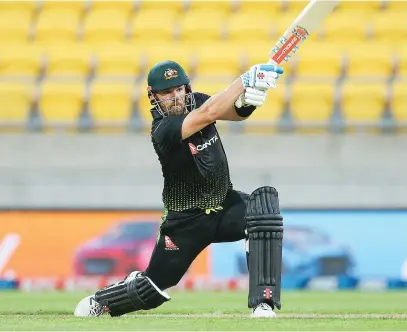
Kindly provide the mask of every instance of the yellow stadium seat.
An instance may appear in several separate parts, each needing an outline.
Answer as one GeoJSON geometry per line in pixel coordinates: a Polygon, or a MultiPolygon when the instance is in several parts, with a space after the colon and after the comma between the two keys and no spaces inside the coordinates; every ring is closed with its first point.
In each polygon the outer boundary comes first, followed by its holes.
{"type": "Polygon", "coordinates": [[[270,1],[254,1],[240,0],[242,1],[236,0],[238,1],[232,1],[234,7],[237,7],[239,12],[242,13],[257,12],[261,10],[262,10],[272,15],[282,10],[283,1],[282,0],[270,1]]]}
{"type": "Polygon", "coordinates": [[[155,1],[145,0],[139,1],[141,0],[135,0],[136,6],[138,9],[138,11],[151,10],[159,11],[162,10],[168,10],[176,12],[174,13],[179,13],[183,11],[185,8],[185,1],[179,0],[174,0],[155,1]]]}
{"type": "Polygon", "coordinates": [[[305,8],[308,3],[307,1],[300,1],[286,0],[282,0],[282,7],[287,11],[291,12],[292,15],[294,15],[294,18],[305,8]]]}
{"type": "Polygon", "coordinates": [[[128,15],[118,10],[92,10],[87,15],[84,22],[84,40],[91,44],[108,44],[111,42],[120,42],[125,40],[125,30],[128,18],[128,15]]]}
{"type": "Polygon", "coordinates": [[[131,31],[132,39],[136,42],[141,44],[144,41],[149,42],[152,38],[155,43],[168,42],[174,38],[174,24],[176,20],[177,15],[174,11],[166,10],[168,11],[162,10],[158,11],[152,10],[141,10],[138,14],[133,16],[131,23],[131,31]]]}
{"type": "Polygon", "coordinates": [[[341,109],[345,119],[350,124],[354,123],[367,124],[376,123],[381,120],[383,113],[385,104],[386,88],[386,84],[363,82],[365,83],[360,83],[349,81],[345,81],[342,87],[341,100],[341,109]]]}
{"type": "Polygon", "coordinates": [[[303,124],[311,123],[320,124],[328,123],[334,109],[334,85],[330,83],[325,84],[296,81],[294,82],[291,88],[290,101],[290,106],[291,114],[295,122],[303,124]]]}
{"type": "Polygon", "coordinates": [[[227,21],[227,36],[230,42],[237,42],[242,44],[243,46],[245,42],[252,42],[255,35],[255,39],[260,40],[268,45],[270,49],[272,45],[271,38],[273,32],[272,27],[273,15],[265,11],[258,12],[239,12],[230,16],[227,21]]]}
{"type": "MultiPolygon", "coordinates": [[[[259,63],[263,63],[268,61],[269,57],[269,54],[272,48],[272,45],[266,42],[260,41],[253,41],[250,48],[247,48],[241,47],[241,52],[247,56],[247,68],[251,65],[259,63]]],[[[232,46],[237,47],[241,44],[237,43],[234,43],[230,42],[229,45],[234,45],[232,46]]]]}
{"type": "Polygon", "coordinates": [[[337,42],[362,41],[367,38],[368,25],[370,21],[370,17],[368,13],[361,11],[352,11],[346,12],[342,11],[338,11],[333,13],[326,18],[323,22],[321,26],[322,28],[317,32],[322,32],[323,38],[328,41],[337,42]]]}
{"type": "Polygon", "coordinates": [[[77,32],[80,20],[80,12],[69,10],[51,9],[49,10],[44,10],[39,17],[36,25],[35,34],[35,41],[42,43],[46,42],[53,43],[62,41],[67,42],[71,42],[77,40],[77,32]]]}
{"type": "Polygon", "coordinates": [[[86,4],[92,11],[95,10],[110,10],[121,11],[125,13],[129,13],[135,9],[136,2],[134,1],[110,1],[90,0],[86,0],[86,4]]]}
{"type": "Polygon", "coordinates": [[[285,33],[288,28],[293,22],[294,18],[295,19],[296,15],[294,15],[290,12],[283,12],[276,15],[271,19],[272,27],[272,35],[274,39],[272,39],[273,41],[271,46],[275,46],[274,45],[277,40],[277,38],[280,38],[285,33]]]}
{"type": "Polygon", "coordinates": [[[104,81],[99,80],[94,82],[91,86],[90,91],[90,102],[89,106],[91,115],[96,124],[108,124],[106,125],[122,124],[128,121],[131,115],[133,98],[133,84],[131,83],[104,81]]]}
{"type": "Polygon", "coordinates": [[[383,4],[384,2],[384,7],[389,10],[407,10],[407,2],[403,0],[382,0],[383,4]]]}
{"type": "Polygon", "coordinates": [[[191,71],[192,69],[192,62],[193,56],[195,52],[193,48],[188,46],[188,44],[176,42],[172,42],[168,43],[162,43],[145,45],[142,49],[143,56],[145,63],[144,62],[146,72],[155,64],[162,61],[167,60],[171,60],[176,62],[180,64],[184,69],[188,75],[192,75],[191,71]]]}
{"type": "Polygon", "coordinates": [[[343,49],[344,46],[339,44],[320,41],[316,42],[307,42],[295,54],[290,61],[292,66],[295,68],[295,74],[299,77],[321,77],[335,79],[342,73],[343,49]]]}
{"type": "Polygon", "coordinates": [[[389,10],[381,12],[379,15],[374,16],[371,21],[374,33],[374,38],[379,41],[390,42],[394,44],[405,44],[407,37],[407,10],[396,10],[392,11],[389,10]]]}
{"type": "Polygon", "coordinates": [[[30,109],[32,101],[34,90],[34,85],[27,83],[15,83],[2,81],[0,84],[0,123],[22,123],[26,122],[30,109]]]}
{"type": "Polygon", "coordinates": [[[196,10],[200,11],[201,10],[205,11],[210,10],[219,12],[220,11],[226,14],[230,14],[233,9],[233,3],[231,0],[215,1],[190,0],[185,1],[189,10],[196,10]]]}
{"type": "Polygon", "coordinates": [[[347,76],[351,78],[357,78],[380,79],[384,80],[388,79],[390,75],[392,75],[396,60],[395,54],[390,46],[382,42],[367,42],[361,43],[349,44],[345,51],[347,58],[347,76]]]}
{"type": "Polygon", "coordinates": [[[0,75],[27,76],[34,78],[39,74],[42,67],[42,59],[43,59],[41,50],[37,47],[32,45],[26,44],[16,44],[11,47],[6,45],[4,47],[0,47],[0,75]]]}
{"type": "Polygon", "coordinates": [[[202,44],[208,42],[218,41],[222,39],[222,34],[225,28],[225,22],[226,16],[220,12],[216,12],[209,10],[203,10],[195,11],[191,10],[187,14],[182,16],[179,23],[180,35],[182,41],[184,42],[202,44]]]}
{"type": "Polygon", "coordinates": [[[47,53],[47,76],[75,76],[83,78],[90,74],[92,63],[92,54],[91,50],[87,45],[76,43],[68,43],[64,44],[54,44],[53,47],[50,47],[47,53]]]}
{"type": "Polygon", "coordinates": [[[10,0],[12,1],[0,1],[0,12],[12,10],[19,11],[35,11],[38,7],[38,2],[36,1],[14,1],[10,0]]]}
{"type": "Polygon", "coordinates": [[[400,80],[393,85],[392,96],[392,100],[391,102],[393,114],[394,118],[398,121],[407,121],[407,80],[403,80],[403,81],[400,80]]]}
{"type": "Polygon", "coordinates": [[[341,3],[337,6],[337,10],[340,11],[355,11],[374,12],[378,12],[382,7],[382,1],[380,0],[373,0],[375,1],[369,0],[359,0],[357,1],[341,1],[341,3]]]}
{"type": "Polygon", "coordinates": [[[207,44],[196,49],[195,54],[197,61],[197,65],[195,74],[198,76],[229,77],[235,77],[239,76],[242,63],[242,52],[240,47],[235,45],[235,48],[231,45],[214,43],[215,44],[207,44]]]}
{"type": "Polygon", "coordinates": [[[403,77],[407,77],[407,49],[403,43],[403,46],[399,52],[398,57],[398,70],[397,75],[403,77]]]}
{"type": "Polygon", "coordinates": [[[286,95],[285,97],[287,87],[283,82],[279,82],[278,87],[269,91],[265,102],[261,107],[257,108],[247,120],[246,120],[248,125],[254,124],[259,125],[263,125],[267,126],[269,124],[266,122],[274,122],[279,121],[284,111],[285,103],[286,95]]]}
{"type": "Polygon", "coordinates": [[[134,77],[138,75],[142,72],[142,56],[141,49],[131,44],[109,44],[102,48],[99,48],[96,52],[96,74],[99,76],[113,76],[134,77]]]}
{"type": "Polygon", "coordinates": [[[85,86],[84,81],[79,81],[74,83],[62,81],[45,81],[41,87],[40,97],[38,105],[39,105],[39,110],[45,123],[50,124],[63,124],[70,125],[75,124],[78,120],[83,107],[83,103],[85,91],[85,86]]]}
{"type": "Polygon", "coordinates": [[[0,10],[0,43],[6,43],[8,44],[18,42],[27,42],[29,39],[29,35],[31,24],[32,16],[32,12],[29,10],[0,10]]]}
{"type": "Polygon", "coordinates": [[[86,8],[86,1],[84,0],[67,1],[65,0],[38,0],[39,7],[44,11],[53,10],[66,10],[78,12],[80,15],[86,8]]]}
{"type": "Polygon", "coordinates": [[[208,79],[204,77],[201,77],[197,76],[191,83],[191,85],[192,91],[206,94],[210,96],[213,96],[226,89],[232,82],[233,81],[228,80],[224,80],[208,79]]]}

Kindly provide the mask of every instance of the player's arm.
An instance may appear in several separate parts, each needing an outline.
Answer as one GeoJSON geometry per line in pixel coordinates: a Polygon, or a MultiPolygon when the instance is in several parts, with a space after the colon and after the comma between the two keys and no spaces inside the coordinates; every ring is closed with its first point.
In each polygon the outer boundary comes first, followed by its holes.
{"type": "Polygon", "coordinates": [[[256,96],[246,97],[248,91],[254,90],[263,91],[264,94],[262,98],[265,99],[265,90],[276,87],[276,80],[283,72],[283,68],[272,65],[256,65],[251,67],[249,71],[245,73],[224,90],[213,96],[197,109],[187,115],[183,122],[181,133],[182,139],[186,139],[206,126],[219,120],[241,121],[248,117],[254,109],[247,108],[247,106],[259,106],[263,103],[256,100],[256,96]],[[236,110],[236,101],[243,96],[244,102],[242,105],[245,112],[242,113],[236,110]]]}
{"type": "Polygon", "coordinates": [[[245,89],[240,78],[237,79],[229,86],[224,90],[208,99],[207,101],[194,111],[189,113],[184,120],[182,126],[182,139],[186,139],[210,124],[222,119],[233,116],[233,113],[237,114],[234,109],[234,103],[243,92],[245,89]]]}

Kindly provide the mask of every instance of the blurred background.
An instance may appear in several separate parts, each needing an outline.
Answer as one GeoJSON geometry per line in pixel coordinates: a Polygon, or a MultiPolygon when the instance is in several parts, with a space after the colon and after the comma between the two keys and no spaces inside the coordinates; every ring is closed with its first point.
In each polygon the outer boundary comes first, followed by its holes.
{"type": "MultiPolygon", "coordinates": [[[[146,93],[146,73],[155,62],[168,59],[181,63],[190,75],[193,90],[213,94],[226,87],[253,64],[266,62],[271,48],[305,6],[307,1],[0,1],[0,288],[21,287],[25,289],[71,289],[102,286],[111,278],[120,278],[133,270],[145,268],[152,252],[163,209],[161,199],[162,181],[161,170],[150,141],[150,107],[146,93]]],[[[250,193],[259,186],[270,185],[278,189],[286,227],[283,252],[283,288],[407,288],[407,1],[343,1],[284,67],[285,72],[274,92],[270,91],[267,103],[248,120],[240,123],[217,123],[228,156],[234,188],[250,193]]],[[[247,270],[243,242],[212,245],[200,255],[178,287],[246,287],[247,270]]]]}

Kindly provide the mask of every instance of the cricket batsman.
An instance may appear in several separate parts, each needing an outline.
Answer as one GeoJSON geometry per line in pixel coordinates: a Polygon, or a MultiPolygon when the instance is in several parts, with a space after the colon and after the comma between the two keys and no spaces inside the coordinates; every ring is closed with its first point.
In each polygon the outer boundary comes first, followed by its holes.
{"type": "Polygon", "coordinates": [[[152,121],[151,140],[161,165],[164,184],[162,197],[165,211],[154,251],[146,271],[134,271],[122,281],[108,286],[81,300],[75,308],[74,315],[81,317],[96,317],[106,313],[114,317],[141,310],[154,309],[171,299],[165,291],[179,282],[199,253],[212,243],[240,241],[245,238],[249,278],[248,306],[251,310],[251,317],[275,317],[275,309],[281,309],[280,295],[281,289],[283,219],[280,214],[278,193],[275,188],[266,186],[259,188],[248,194],[234,190],[230,178],[229,167],[220,136],[216,128],[216,121],[244,121],[264,103],[269,89],[276,88],[276,81],[283,72],[281,67],[269,64],[254,65],[225,89],[214,96],[192,91],[189,78],[181,66],[174,61],[162,61],[153,66],[148,75],[148,93],[152,106],[152,121]]]}

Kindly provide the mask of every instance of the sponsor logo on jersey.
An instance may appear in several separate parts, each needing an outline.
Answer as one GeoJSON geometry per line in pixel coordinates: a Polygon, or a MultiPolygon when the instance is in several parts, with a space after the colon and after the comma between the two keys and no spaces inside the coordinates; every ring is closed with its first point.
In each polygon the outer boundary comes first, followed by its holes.
{"type": "Polygon", "coordinates": [[[188,143],[190,149],[192,154],[194,155],[199,153],[196,146],[194,144],[190,143],[188,143]]]}
{"type": "Polygon", "coordinates": [[[194,155],[197,154],[207,148],[213,144],[219,139],[217,135],[214,136],[206,142],[203,143],[203,144],[195,146],[194,144],[190,143],[188,143],[190,149],[192,154],[194,155]]]}

